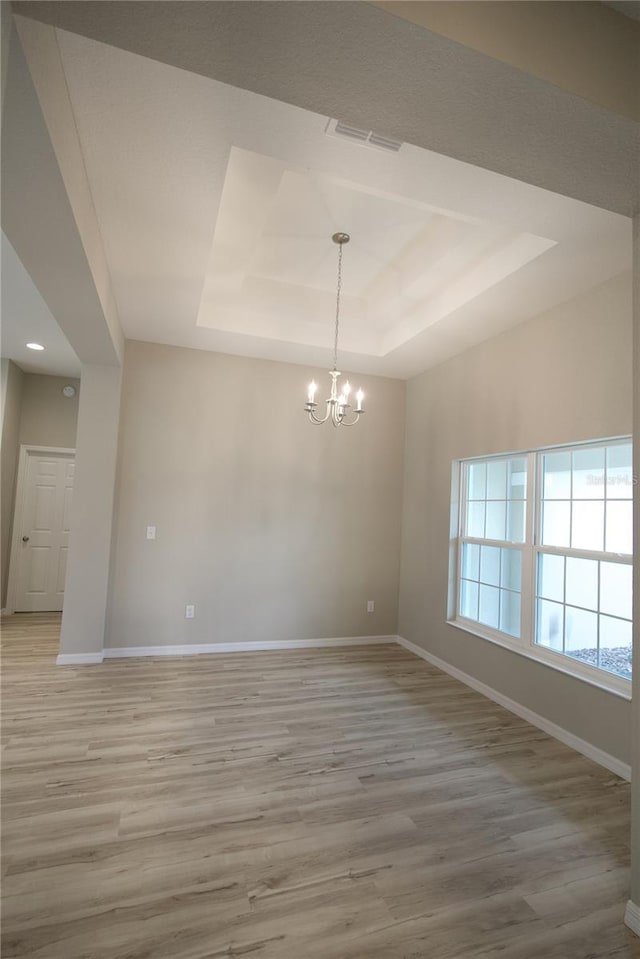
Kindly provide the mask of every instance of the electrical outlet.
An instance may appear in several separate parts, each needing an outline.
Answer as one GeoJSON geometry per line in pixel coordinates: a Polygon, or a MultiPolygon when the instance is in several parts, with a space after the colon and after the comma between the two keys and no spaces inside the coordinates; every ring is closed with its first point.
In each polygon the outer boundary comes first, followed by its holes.
{"type": "Polygon", "coordinates": [[[146,527],[146,536],[147,540],[156,540],[156,526],[151,525],[146,527]]]}
{"type": "Polygon", "coordinates": [[[186,605],[185,610],[185,618],[190,619],[195,618],[195,605],[186,605]]]}
{"type": "Polygon", "coordinates": [[[369,600],[367,603],[367,612],[369,613],[373,613],[375,608],[375,604],[373,600],[369,600]]]}

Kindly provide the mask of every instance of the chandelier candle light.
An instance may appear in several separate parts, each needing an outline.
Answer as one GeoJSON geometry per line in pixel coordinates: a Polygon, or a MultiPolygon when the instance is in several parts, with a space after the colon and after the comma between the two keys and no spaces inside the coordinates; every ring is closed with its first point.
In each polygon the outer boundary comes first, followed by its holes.
{"type": "Polygon", "coordinates": [[[337,379],[341,374],[337,367],[337,356],[339,325],[340,299],[342,280],[342,262],[343,246],[350,241],[349,234],[338,232],[333,235],[331,240],[339,246],[338,262],[336,308],[333,367],[329,374],[332,379],[330,395],[326,402],[327,408],[324,417],[317,417],[316,412],[318,404],[315,400],[317,385],[312,381],[308,388],[308,397],[305,408],[311,422],[317,425],[321,425],[330,419],[334,427],[355,425],[364,411],[362,405],[364,394],[360,388],[356,394],[357,405],[353,411],[353,417],[349,419],[349,397],[351,390],[350,383],[346,381],[338,397],[337,379]]]}

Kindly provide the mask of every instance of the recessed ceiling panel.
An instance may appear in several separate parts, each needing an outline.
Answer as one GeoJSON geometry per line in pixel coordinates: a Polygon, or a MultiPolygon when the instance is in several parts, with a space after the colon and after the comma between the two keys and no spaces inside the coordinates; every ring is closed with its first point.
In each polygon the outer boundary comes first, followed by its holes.
{"type": "Polygon", "coordinates": [[[335,232],[347,232],[352,238],[343,248],[341,339],[348,351],[384,356],[554,246],[556,242],[443,210],[311,169],[292,169],[286,162],[232,146],[228,163],[197,323],[203,327],[312,345],[326,344],[331,332],[330,321],[336,294],[338,249],[331,239],[335,232]]]}

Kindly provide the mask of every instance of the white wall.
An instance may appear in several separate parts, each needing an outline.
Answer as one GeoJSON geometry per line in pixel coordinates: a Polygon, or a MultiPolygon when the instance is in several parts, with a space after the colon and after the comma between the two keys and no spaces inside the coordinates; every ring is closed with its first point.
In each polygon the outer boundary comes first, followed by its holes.
{"type": "Polygon", "coordinates": [[[301,639],[390,634],[396,631],[399,568],[405,383],[396,380],[357,376],[366,394],[367,413],[354,429],[311,426],[303,410],[307,382],[313,377],[325,387],[330,379],[323,371],[286,364],[128,341],[124,374],[116,505],[117,515],[107,647],[301,639]],[[196,619],[185,620],[186,603],[196,604],[196,619]],[[146,541],[146,526],[157,526],[157,540],[146,541]],[[375,600],[375,613],[366,614],[367,599],[375,600]]]}
{"type": "Polygon", "coordinates": [[[510,698],[623,761],[630,760],[630,702],[446,624],[448,580],[451,473],[453,459],[632,433],[631,275],[624,275],[535,319],[490,340],[411,380],[408,384],[399,634],[510,698]]]}

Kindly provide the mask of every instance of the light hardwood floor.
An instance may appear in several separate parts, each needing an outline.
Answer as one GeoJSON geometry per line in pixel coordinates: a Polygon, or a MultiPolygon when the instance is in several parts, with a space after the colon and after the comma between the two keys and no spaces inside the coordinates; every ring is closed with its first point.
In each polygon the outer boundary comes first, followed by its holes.
{"type": "Polygon", "coordinates": [[[628,877],[629,785],[396,646],[114,661],[99,666],[55,667],[59,617],[36,614],[11,617],[3,625],[3,956],[48,959],[380,959],[624,959],[640,957],[640,942],[622,924],[628,877]]]}

